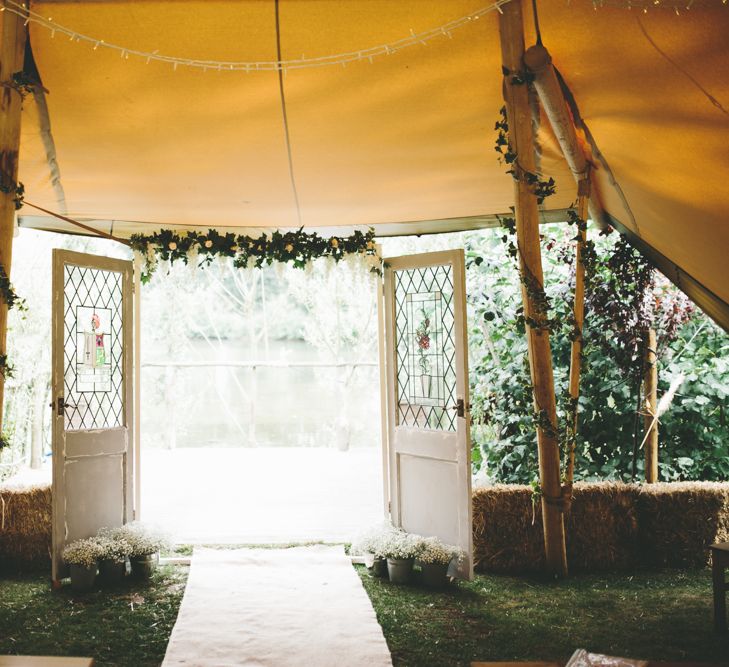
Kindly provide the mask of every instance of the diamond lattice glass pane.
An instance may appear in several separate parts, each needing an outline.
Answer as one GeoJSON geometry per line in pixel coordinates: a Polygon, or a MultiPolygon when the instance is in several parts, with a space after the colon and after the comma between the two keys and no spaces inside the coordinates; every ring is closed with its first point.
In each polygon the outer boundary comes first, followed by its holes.
{"type": "Polygon", "coordinates": [[[64,397],[67,407],[65,413],[65,426],[67,430],[79,430],[116,427],[123,425],[124,413],[123,405],[122,292],[122,276],[118,272],[68,265],[64,266],[64,397]]]}
{"type": "Polygon", "coordinates": [[[456,431],[456,413],[449,407],[456,404],[456,382],[452,266],[444,265],[424,268],[395,271],[395,333],[398,403],[398,425],[449,431],[456,431]]]}

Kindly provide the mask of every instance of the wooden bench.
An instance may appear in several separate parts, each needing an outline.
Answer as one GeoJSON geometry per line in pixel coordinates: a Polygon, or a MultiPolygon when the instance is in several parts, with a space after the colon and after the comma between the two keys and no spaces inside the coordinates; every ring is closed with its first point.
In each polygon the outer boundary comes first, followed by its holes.
{"type": "Polygon", "coordinates": [[[726,583],[725,574],[725,570],[729,565],[729,542],[717,543],[710,546],[712,561],[713,594],[714,612],[714,621],[715,631],[723,633],[727,631],[726,607],[726,593],[729,589],[729,585],[726,583]]]}

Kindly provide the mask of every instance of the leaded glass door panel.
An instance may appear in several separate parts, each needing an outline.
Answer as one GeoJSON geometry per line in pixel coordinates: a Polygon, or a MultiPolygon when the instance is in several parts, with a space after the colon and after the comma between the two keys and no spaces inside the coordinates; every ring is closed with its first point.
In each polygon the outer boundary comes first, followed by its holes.
{"type": "Polygon", "coordinates": [[[456,574],[462,577],[472,577],[471,477],[464,254],[462,249],[385,259],[384,272],[386,369],[390,509],[392,521],[408,531],[424,535],[436,535],[448,543],[460,546],[469,557],[456,574]]]}
{"type": "Polygon", "coordinates": [[[60,556],[65,544],[79,538],[91,536],[102,526],[116,527],[132,519],[133,490],[132,339],[132,289],[133,267],[131,262],[54,249],[53,258],[53,507],[53,579],[56,583],[66,574],[60,556]]]}

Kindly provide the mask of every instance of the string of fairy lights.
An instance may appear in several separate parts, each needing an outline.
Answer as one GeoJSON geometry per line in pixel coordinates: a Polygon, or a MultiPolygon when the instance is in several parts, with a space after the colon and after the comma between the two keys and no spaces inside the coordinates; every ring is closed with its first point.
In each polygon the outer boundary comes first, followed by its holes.
{"type": "Polygon", "coordinates": [[[617,7],[637,10],[647,14],[650,9],[667,9],[672,10],[676,15],[680,15],[682,11],[688,11],[695,7],[706,7],[712,5],[727,5],[728,0],[686,0],[682,3],[675,0],[591,0],[595,10],[607,7],[617,7]]]}
{"type": "MultiPolygon", "coordinates": [[[[418,45],[425,45],[434,40],[452,37],[452,33],[495,11],[502,12],[501,7],[513,0],[498,0],[475,11],[423,32],[416,32],[411,29],[409,34],[396,41],[357,50],[329,55],[280,60],[244,61],[224,61],[188,58],[162,54],[157,50],[149,52],[123,46],[73,30],[30,8],[29,3],[6,0],[0,11],[8,11],[24,19],[26,25],[32,23],[49,31],[52,37],[61,36],[73,42],[85,43],[95,50],[108,50],[117,52],[122,59],[134,58],[149,63],[158,62],[170,65],[175,71],[180,67],[192,68],[207,71],[249,72],[266,71],[281,71],[338,65],[345,66],[350,63],[365,61],[373,62],[375,58],[392,55],[404,49],[418,45]]],[[[606,7],[621,7],[646,12],[650,9],[671,9],[677,13],[714,2],[726,5],[728,0],[658,0],[591,0],[594,10],[606,7]]],[[[576,0],[567,0],[568,4],[576,0]]]]}
{"type": "Polygon", "coordinates": [[[234,71],[239,72],[278,71],[338,65],[342,66],[359,61],[373,62],[375,58],[394,54],[402,50],[419,44],[424,45],[435,39],[451,38],[453,32],[468,25],[494,11],[501,11],[501,7],[512,0],[499,0],[468,14],[423,32],[416,32],[411,29],[408,35],[396,41],[348,52],[316,57],[302,57],[293,59],[258,61],[222,61],[185,58],[162,54],[158,50],[147,52],[108,42],[76,31],[55,21],[51,18],[30,9],[27,3],[5,0],[5,5],[0,11],[9,11],[23,18],[26,24],[33,23],[49,31],[52,37],[61,36],[73,41],[89,44],[95,50],[109,50],[118,52],[122,59],[136,58],[147,62],[161,62],[172,66],[175,71],[179,67],[195,68],[205,71],[234,71]]]}

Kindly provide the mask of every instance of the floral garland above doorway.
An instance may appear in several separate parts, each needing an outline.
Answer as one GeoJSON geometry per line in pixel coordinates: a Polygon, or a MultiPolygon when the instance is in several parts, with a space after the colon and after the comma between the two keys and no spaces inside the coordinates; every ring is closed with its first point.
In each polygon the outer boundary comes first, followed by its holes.
{"type": "Polygon", "coordinates": [[[296,268],[305,269],[316,259],[323,257],[339,262],[347,257],[360,257],[370,272],[381,275],[381,261],[377,253],[373,228],[366,232],[356,231],[351,236],[324,238],[315,233],[305,233],[302,228],[296,231],[282,233],[278,231],[256,237],[231,233],[222,234],[211,228],[207,233],[189,232],[179,234],[171,230],[163,230],[151,235],[136,234],[131,237],[131,246],[145,264],[141,278],[144,283],[150,279],[160,261],[173,263],[177,261],[201,267],[207,266],[215,259],[232,258],[235,268],[259,268],[274,262],[289,263],[296,268]]]}

